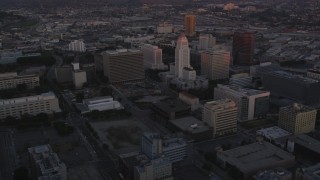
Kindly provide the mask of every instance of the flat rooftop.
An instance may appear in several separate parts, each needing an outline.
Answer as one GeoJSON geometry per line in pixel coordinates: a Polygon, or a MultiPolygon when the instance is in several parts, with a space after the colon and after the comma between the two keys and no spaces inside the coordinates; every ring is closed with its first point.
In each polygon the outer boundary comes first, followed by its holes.
{"type": "Polygon", "coordinates": [[[287,160],[290,161],[294,161],[295,157],[289,153],[267,142],[260,142],[255,143],[243,146],[233,149],[225,151],[218,155],[218,157],[232,165],[236,166],[241,172],[247,173],[258,170],[270,165],[271,166],[276,164],[287,160]]]}
{"type": "Polygon", "coordinates": [[[197,119],[191,116],[187,116],[189,117],[178,118],[180,119],[171,120],[170,123],[174,124],[177,127],[184,131],[189,132],[193,134],[194,133],[199,133],[204,132],[210,130],[209,127],[204,124],[204,122],[197,119]]]}
{"type": "Polygon", "coordinates": [[[300,104],[296,103],[293,103],[292,105],[284,107],[281,108],[286,109],[287,109],[291,111],[293,113],[300,113],[307,112],[315,110],[314,108],[300,104]]]}
{"type": "Polygon", "coordinates": [[[319,154],[320,154],[320,141],[317,140],[307,135],[303,134],[296,136],[295,141],[294,139],[295,143],[296,143],[301,145],[319,154]]]}
{"type": "Polygon", "coordinates": [[[272,140],[280,138],[291,135],[291,133],[277,126],[273,126],[273,127],[266,128],[264,129],[258,130],[255,132],[259,135],[261,135],[267,138],[268,139],[272,140]]]}
{"type": "Polygon", "coordinates": [[[218,84],[217,88],[225,88],[230,89],[239,93],[243,94],[245,96],[250,96],[262,94],[266,93],[269,94],[271,93],[268,91],[257,90],[255,89],[243,88],[238,86],[224,85],[218,84]]]}
{"type": "Polygon", "coordinates": [[[284,77],[284,78],[293,80],[298,81],[304,83],[317,83],[320,81],[310,78],[304,76],[291,73],[284,71],[278,70],[280,71],[276,71],[270,72],[268,73],[275,76],[279,76],[284,77]]]}
{"type": "Polygon", "coordinates": [[[169,100],[161,101],[159,102],[154,104],[155,107],[167,113],[183,111],[188,110],[191,108],[190,105],[187,104],[180,100],[176,99],[167,99],[169,100]]]}

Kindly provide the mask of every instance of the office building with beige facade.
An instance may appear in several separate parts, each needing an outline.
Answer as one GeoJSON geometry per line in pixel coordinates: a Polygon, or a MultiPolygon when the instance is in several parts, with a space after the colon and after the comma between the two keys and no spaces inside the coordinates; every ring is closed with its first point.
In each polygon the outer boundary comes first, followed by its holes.
{"type": "Polygon", "coordinates": [[[203,121],[207,123],[209,126],[213,128],[213,135],[214,137],[218,136],[222,136],[228,134],[232,134],[237,132],[237,119],[238,109],[235,102],[229,99],[222,99],[220,100],[208,102],[204,105],[203,110],[203,121]]]}
{"type": "Polygon", "coordinates": [[[139,82],[143,81],[145,77],[144,72],[144,67],[143,54],[141,51],[137,50],[129,49],[130,50],[124,49],[118,49],[120,50],[112,51],[107,51],[102,54],[103,56],[103,67],[104,75],[109,78],[110,83],[126,83],[139,82]]]}
{"type": "Polygon", "coordinates": [[[29,90],[36,87],[40,85],[39,81],[40,83],[39,77],[37,74],[25,75],[19,75],[15,72],[11,73],[8,73],[0,74],[0,90],[13,89],[17,88],[17,86],[21,84],[25,84],[29,90]]]}
{"type": "Polygon", "coordinates": [[[295,103],[293,105],[285,107],[280,108],[278,124],[278,126],[294,134],[297,134],[308,133],[314,130],[316,121],[317,110],[307,106],[301,104],[295,103]]]}
{"type": "Polygon", "coordinates": [[[3,119],[9,116],[19,118],[24,114],[36,115],[42,113],[44,113],[51,114],[55,112],[60,112],[59,104],[58,99],[53,92],[49,92],[38,95],[18,98],[8,99],[0,99],[0,119],[3,119]]]}

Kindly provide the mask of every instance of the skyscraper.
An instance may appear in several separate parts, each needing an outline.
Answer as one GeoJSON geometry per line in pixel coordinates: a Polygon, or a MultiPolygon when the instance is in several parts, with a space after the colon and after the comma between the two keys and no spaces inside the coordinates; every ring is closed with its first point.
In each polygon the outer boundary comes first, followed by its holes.
{"type": "Polygon", "coordinates": [[[196,16],[191,14],[187,14],[187,16],[186,14],[184,18],[185,28],[185,34],[188,36],[195,36],[196,34],[196,16]]]}
{"type": "Polygon", "coordinates": [[[211,35],[213,34],[201,34],[199,37],[199,48],[197,49],[202,50],[207,50],[213,48],[213,47],[216,43],[216,38],[211,35]]]}
{"type": "Polygon", "coordinates": [[[201,74],[203,75],[207,75],[207,78],[211,80],[228,79],[229,77],[229,68],[231,56],[229,51],[224,50],[220,50],[216,49],[218,50],[211,50],[205,51],[201,53],[201,74]]]}
{"type": "Polygon", "coordinates": [[[190,65],[190,49],[188,44],[188,40],[184,34],[182,33],[179,37],[177,41],[177,45],[175,51],[175,75],[179,78],[183,78],[183,69],[186,68],[192,68],[190,65]]]}
{"type": "Polygon", "coordinates": [[[255,33],[253,32],[242,31],[238,31],[234,33],[233,40],[233,64],[236,65],[249,65],[253,64],[254,53],[255,47],[255,33]]]}
{"type": "Polygon", "coordinates": [[[110,79],[108,80],[112,83],[117,83],[136,82],[140,82],[144,80],[145,76],[144,77],[143,58],[143,54],[141,51],[130,49],[129,50],[125,49],[118,49],[120,50],[112,51],[107,51],[103,53],[103,65],[104,75],[110,79]]]}
{"type": "Polygon", "coordinates": [[[80,52],[84,52],[86,51],[86,47],[84,42],[81,40],[75,40],[71,42],[70,41],[69,47],[69,51],[80,52]]]}
{"type": "Polygon", "coordinates": [[[156,46],[150,45],[151,44],[146,44],[140,48],[143,52],[144,62],[144,67],[147,69],[165,69],[168,67],[164,65],[162,59],[162,49],[161,49],[156,46]]]}

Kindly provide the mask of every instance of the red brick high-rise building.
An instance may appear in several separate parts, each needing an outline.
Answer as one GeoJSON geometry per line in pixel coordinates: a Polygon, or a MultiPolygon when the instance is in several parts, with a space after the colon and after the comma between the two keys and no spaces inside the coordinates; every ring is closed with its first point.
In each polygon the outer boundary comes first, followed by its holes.
{"type": "Polygon", "coordinates": [[[188,15],[185,15],[184,19],[185,31],[185,35],[191,37],[196,35],[196,16],[191,14],[186,14],[188,15]]]}
{"type": "Polygon", "coordinates": [[[233,53],[232,51],[233,57],[233,64],[236,65],[251,65],[253,64],[255,45],[255,34],[254,32],[242,31],[238,31],[234,33],[233,40],[233,53]]]}

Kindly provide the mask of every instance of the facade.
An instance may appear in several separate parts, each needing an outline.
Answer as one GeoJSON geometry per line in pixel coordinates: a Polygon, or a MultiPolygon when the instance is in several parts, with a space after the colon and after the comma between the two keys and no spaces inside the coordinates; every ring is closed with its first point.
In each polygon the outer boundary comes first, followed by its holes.
{"type": "Polygon", "coordinates": [[[308,133],[314,130],[316,121],[317,110],[304,105],[295,103],[296,104],[294,104],[290,106],[280,108],[279,115],[278,126],[294,134],[297,134],[308,133]]]}
{"type": "Polygon", "coordinates": [[[33,178],[40,180],[54,179],[57,180],[67,180],[67,170],[66,165],[62,162],[60,160],[57,154],[53,152],[53,151],[50,145],[48,144],[49,145],[44,145],[28,148],[29,156],[32,163],[31,162],[32,174],[33,178]]]}
{"type": "Polygon", "coordinates": [[[217,160],[223,168],[228,169],[232,168],[235,172],[232,174],[238,179],[251,179],[253,175],[262,170],[278,167],[287,168],[292,167],[295,163],[295,157],[289,153],[267,142],[259,142],[243,146],[233,149],[221,152],[217,154],[217,160]]]}
{"type": "Polygon", "coordinates": [[[196,79],[196,71],[191,68],[184,67],[182,71],[183,74],[182,79],[185,81],[195,81],[196,79]]]}
{"type": "Polygon", "coordinates": [[[268,112],[269,106],[269,100],[270,92],[251,89],[242,88],[235,86],[224,85],[218,84],[218,85],[214,90],[214,99],[216,100],[223,99],[227,98],[233,100],[236,104],[238,108],[238,120],[241,122],[257,119],[263,117],[265,117],[268,112]]]}
{"type": "Polygon", "coordinates": [[[183,79],[183,69],[186,68],[192,68],[190,65],[190,49],[188,44],[188,40],[184,34],[181,34],[178,39],[177,41],[177,45],[175,51],[175,73],[176,77],[183,79]]]}
{"type": "Polygon", "coordinates": [[[87,99],[83,100],[83,103],[89,110],[90,111],[96,110],[101,111],[117,109],[121,109],[122,108],[121,104],[117,101],[114,101],[112,97],[110,96],[105,96],[103,97],[99,97],[87,99]]]}
{"type": "Polygon", "coordinates": [[[3,119],[9,116],[11,116],[19,118],[24,114],[36,115],[42,113],[46,113],[51,114],[55,112],[60,112],[59,104],[58,99],[53,92],[47,92],[49,93],[44,93],[40,95],[17,98],[11,99],[4,99],[0,100],[0,119],[3,119]]]}
{"type": "Polygon", "coordinates": [[[171,179],[173,180],[172,175],[172,165],[168,158],[162,157],[155,159],[146,162],[142,162],[140,165],[135,167],[134,170],[134,180],[167,180],[171,179]]]}
{"type": "Polygon", "coordinates": [[[16,74],[18,73],[3,73],[5,74],[0,74],[0,90],[14,89],[17,88],[18,85],[25,84],[29,90],[30,89],[35,88],[35,87],[40,86],[39,80],[39,76],[35,74],[31,75],[24,75],[20,76],[16,74]]]}
{"type": "Polygon", "coordinates": [[[201,34],[199,37],[199,46],[198,50],[207,50],[213,48],[216,43],[216,38],[211,35],[213,34],[201,34]]]}
{"type": "Polygon", "coordinates": [[[196,110],[199,106],[199,98],[190,94],[186,92],[180,92],[179,95],[179,99],[187,104],[191,106],[191,111],[192,111],[196,110]]]}
{"type": "Polygon", "coordinates": [[[75,40],[71,42],[70,41],[69,47],[69,51],[80,52],[84,52],[86,51],[86,47],[84,42],[81,40],[75,40]]]}
{"type": "Polygon", "coordinates": [[[253,32],[248,32],[238,31],[234,33],[233,40],[233,53],[232,51],[233,57],[233,64],[236,65],[249,65],[253,64],[254,57],[255,43],[255,33],[253,32]]]}
{"type": "Polygon", "coordinates": [[[157,26],[157,33],[162,34],[168,34],[173,32],[173,28],[172,24],[170,24],[165,22],[163,23],[162,23],[157,26]]]}
{"type": "Polygon", "coordinates": [[[232,134],[237,132],[237,121],[238,109],[235,102],[229,99],[222,99],[220,100],[208,102],[204,105],[203,112],[203,121],[207,123],[209,126],[213,128],[213,135],[214,137],[218,136],[222,136],[228,134],[232,134]]]}
{"type": "Polygon", "coordinates": [[[229,77],[229,69],[231,58],[230,52],[225,50],[209,50],[201,53],[201,75],[205,75],[209,78],[207,79],[213,80],[228,79],[229,77]]]}
{"type": "Polygon", "coordinates": [[[171,163],[173,163],[181,161],[187,158],[187,143],[185,139],[177,137],[163,137],[156,133],[144,133],[141,138],[141,152],[148,156],[151,159],[162,156],[163,155],[168,158],[171,163]]]}
{"type": "Polygon", "coordinates": [[[320,163],[316,164],[315,165],[304,168],[298,168],[296,172],[296,176],[295,180],[313,180],[320,179],[320,163]]]}
{"type": "Polygon", "coordinates": [[[320,81],[315,79],[309,78],[279,70],[277,71],[273,71],[266,73],[262,75],[262,86],[269,90],[272,96],[277,97],[283,97],[297,101],[303,104],[315,104],[320,102],[320,81]],[[294,89],[294,91],[291,90],[294,89]]]}
{"type": "Polygon", "coordinates": [[[69,65],[65,65],[60,67],[55,67],[55,77],[58,83],[62,83],[73,82],[72,67],[69,65]]]}
{"type": "Polygon", "coordinates": [[[106,51],[103,55],[103,61],[104,75],[110,79],[108,80],[112,83],[122,83],[135,82],[139,82],[143,81],[145,77],[144,73],[143,58],[143,54],[141,51],[135,50],[131,50],[121,49],[123,50],[111,51],[106,51]]]}
{"type": "Polygon", "coordinates": [[[184,18],[185,32],[186,36],[190,36],[191,37],[196,35],[196,16],[191,14],[187,14],[187,16],[186,14],[184,18]]]}
{"type": "Polygon", "coordinates": [[[142,45],[141,49],[143,53],[144,65],[145,68],[148,69],[167,69],[167,66],[163,64],[162,59],[162,49],[159,48],[159,47],[148,44],[147,44],[143,46],[142,45]]]}
{"type": "Polygon", "coordinates": [[[84,83],[88,82],[87,81],[86,71],[80,70],[73,70],[72,73],[73,83],[76,89],[81,89],[83,87],[84,83]]]}
{"type": "Polygon", "coordinates": [[[307,77],[315,79],[320,80],[320,70],[318,69],[309,69],[307,72],[307,77]]]}

